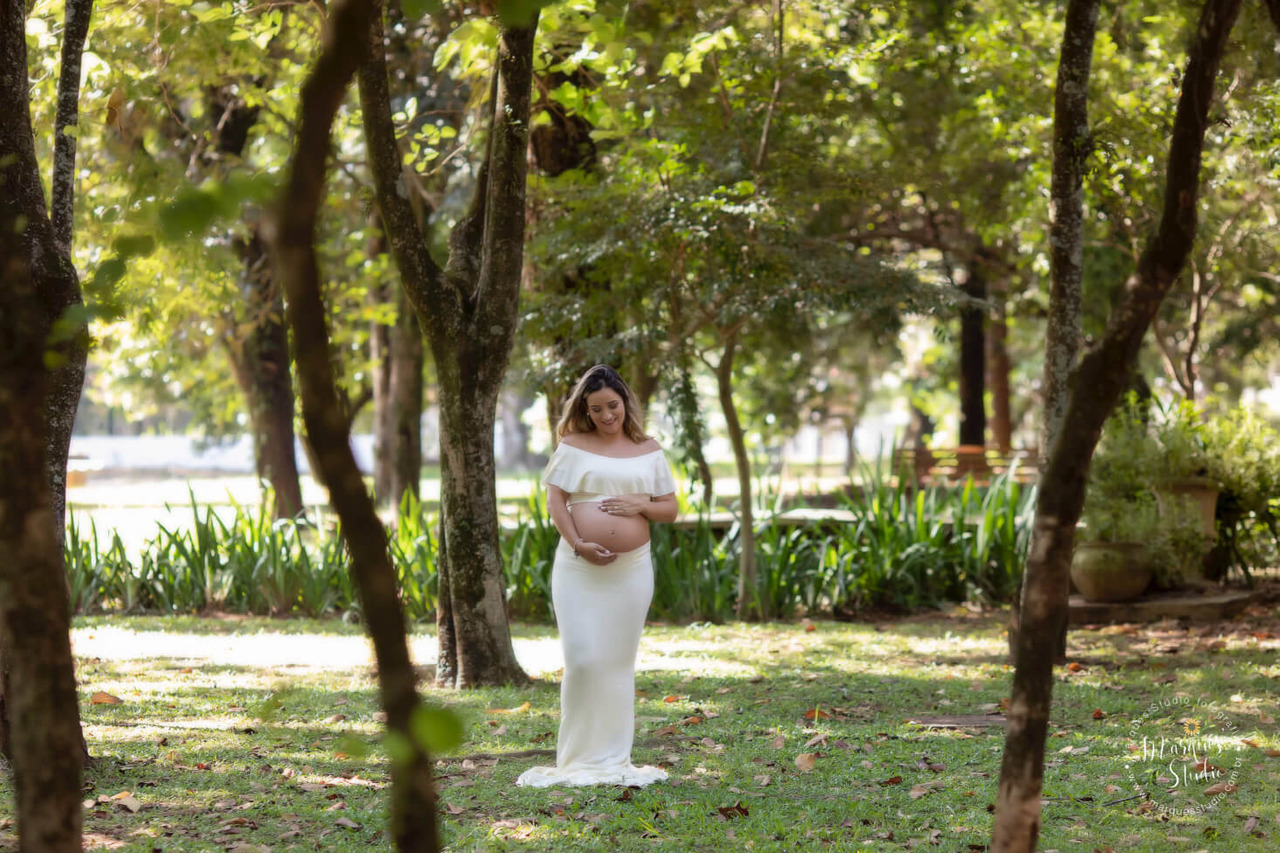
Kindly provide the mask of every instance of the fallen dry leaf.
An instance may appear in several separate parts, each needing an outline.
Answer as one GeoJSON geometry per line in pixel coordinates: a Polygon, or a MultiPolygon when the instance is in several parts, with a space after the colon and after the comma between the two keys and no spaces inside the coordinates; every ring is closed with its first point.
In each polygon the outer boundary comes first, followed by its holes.
{"type": "Polygon", "coordinates": [[[1260,822],[1260,818],[1257,816],[1249,816],[1244,827],[1244,832],[1246,835],[1252,833],[1256,828],[1260,822]]]}
{"type": "Polygon", "coordinates": [[[784,749],[785,743],[785,736],[780,734],[770,741],[770,747],[776,750],[784,749]]]}
{"type": "Polygon", "coordinates": [[[666,736],[675,736],[678,732],[676,725],[667,725],[655,731],[654,735],[659,737],[666,736]]]}
{"type": "Polygon", "coordinates": [[[358,830],[363,828],[362,825],[348,818],[342,817],[334,821],[335,825],[358,830]]]}
{"type": "Polygon", "coordinates": [[[913,800],[919,799],[930,793],[931,788],[922,784],[913,785],[909,792],[909,796],[913,800]]]}
{"type": "Polygon", "coordinates": [[[1104,719],[1108,716],[1105,712],[1100,709],[1095,709],[1092,715],[1093,720],[1099,720],[1104,719]]]}
{"type": "Polygon", "coordinates": [[[753,777],[753,780],[761,787],[765,787],[769,785],[771,781],[771,776],[768,774],[762,774],[753,777]]]}
{"type": "Polygon", "coordinates": [[[1237,786],[1228,782],[1220,782],[1204,790],[1204,795],[1209,797],[1232,793],[1237,790],[1237,786]]]}
{"type": "Polygon", "coordinates": [[[485,713],[494,714],[515,714],[528,712],[531,708],[531,703],[527,701],[515,708],[507,709],[488,709],[485,713]]]}
{"type": "Polygon", "coordinates": [[[749,816],[749,811],[740,800],[735,806],[725,807],[721,807],[717,809],[718,813],[727,820],[739,817],[745,817],[749,816]]]}
{"type": "Polygon", "coordinates": [[[466,811],[465,809],[448,802],[446,802],[444,806],[445,811],[453,815],[461,814],[466,811]]]}
{"type": "Polygon", "coordinates": [[[133,796],[127,795],[123,797],[113,798],[115,803],[123,808],[127,809],[131,813],[136,813],[142,808],[142,804],[133,796]]]}
{"type": "Polygon", "coordinates": [[[1068,664],[1067,668],[1069,672],[1075,673],[1083,671],[1085,668],[1083,665],[1077,662],[1072,662],[1068,664]]]}
{"type": "Polygon", "coordinates": [[[98,691],[93,694],[90,699],[90,704],[95,705],[116,705],[123,704],[123,700],[116,696],[102,691],[98,691]]]}
{"type": "Polygon", "coordinates": [[[807,720],[830,719],[831,715],[830,714],[816,707],[805,712],[803,717],[807,720]]]}
{"type": "Polygon", "coordinates": [[[814,753],[802,753],[797,755],[794,761],[795,766],[803,773],[808,773],[814,771],[818,755],[814,753]]]}
{"type": "Polygon", "coordinates": [[[815,746],[826,745],[829,736],[825,734],[817,734],[803,745],[805,749],[815,746]]]}
{"type": "Polygon", "coordinates": [[[885,780],[879,781],[878,784],[883,787],[893,786],[901,784],[903,780],[901,776],[896,775],[885,780]]]}

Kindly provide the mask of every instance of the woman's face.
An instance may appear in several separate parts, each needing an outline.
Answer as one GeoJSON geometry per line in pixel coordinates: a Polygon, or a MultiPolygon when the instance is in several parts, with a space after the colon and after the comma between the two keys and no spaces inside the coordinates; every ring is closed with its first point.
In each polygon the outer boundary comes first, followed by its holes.
{"type": "Polygon", "coordinates": [[[623,398],[615,391],[607,386],[588,395],[586,401],[588,414],[596,430],[604,435],[616,435],[621,433],[626,412],[623,398]]]}

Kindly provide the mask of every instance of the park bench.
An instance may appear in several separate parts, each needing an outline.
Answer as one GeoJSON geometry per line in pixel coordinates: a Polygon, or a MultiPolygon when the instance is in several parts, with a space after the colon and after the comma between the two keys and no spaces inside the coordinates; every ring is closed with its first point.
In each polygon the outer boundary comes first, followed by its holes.
{"type": "Polygon", "coordinates": [[[898,448],[893,453],[893,471],[900,477],[906,477],[919,488],[933,484],[956,484],[968,478],[979,484],[989,483],[994,476],[1009,473],[1019,483],[1035,483],[1038,477],[1038,453],[1034,450],[1016,450],[1004,451],[973,445],[962,445],[954,448],[898,448]]]}

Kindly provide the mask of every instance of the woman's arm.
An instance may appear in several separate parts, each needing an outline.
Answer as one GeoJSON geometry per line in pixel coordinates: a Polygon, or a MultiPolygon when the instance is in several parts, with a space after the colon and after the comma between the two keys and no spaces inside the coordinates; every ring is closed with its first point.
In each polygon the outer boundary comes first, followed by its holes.
{"type": "Polygon", "coordinates": [[[678,503],[674,492],[659,496],[642,494],[632,494],[610,497],[601,502],[601,508],[608,514],[619,516],[630,516],[641,515],[650,521],[659,522],[671,522],[678,516],[678,503]]]}
{"type": "Polygon", "coordinates": [[[553,523],[562,536],[570,545],[576,554],[597,565],[602,565],[613,561],[617,557],[609,549],[599,544],[582,539],[578,533],[567,503],[568,494],[557,486],[547,485],[547,501],[548,513],[553,523]]]}

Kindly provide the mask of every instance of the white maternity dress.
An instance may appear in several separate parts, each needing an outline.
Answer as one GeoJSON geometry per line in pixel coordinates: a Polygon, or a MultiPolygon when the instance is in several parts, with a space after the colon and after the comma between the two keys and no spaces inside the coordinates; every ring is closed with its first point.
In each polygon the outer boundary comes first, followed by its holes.
{"type": "MultiPolygon", "coordinates": [[[[558,735],[556,767],[534,767],[521,775],[516,784],[535,787],[607,784],[643,786],[667,778],[665,770],[651,766],[635,767],[630,759],[634,733],[634,671],[639,642],[653,592],[654,576],[649,544],[618,555],[614,562],[600,567],[574,555],[572,547],[562,539],[557,549],[552,572],[552,596],[565,662],[561,691],[561,718],[558,735]]],[[[555,485],[569,494],[568,505],[589,502],[624,494],[666,495],[675,491],[675,483],[662,450],[624,459],[603,456],[561,443],[554,453],[543,476],[544,485],[555,485]]]]}

